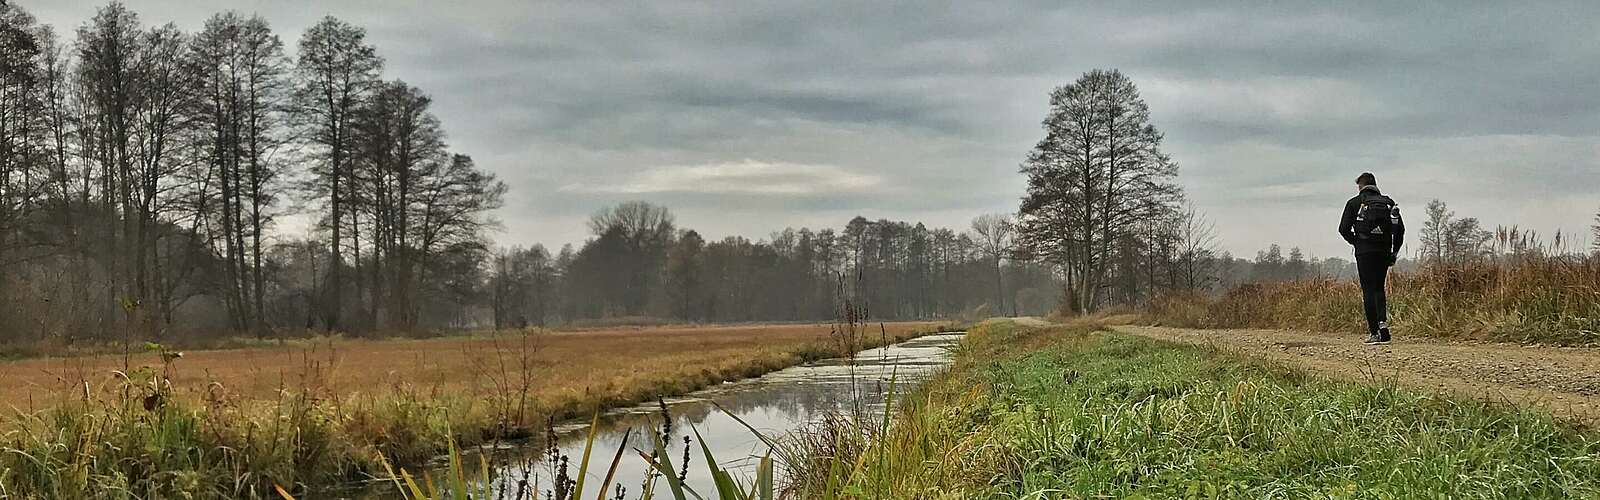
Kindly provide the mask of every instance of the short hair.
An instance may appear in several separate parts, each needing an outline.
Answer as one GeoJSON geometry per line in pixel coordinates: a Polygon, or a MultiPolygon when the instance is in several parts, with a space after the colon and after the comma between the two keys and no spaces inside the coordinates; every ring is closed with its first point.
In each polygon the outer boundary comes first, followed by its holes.
{"type": "Polygon", "coordinates": [[[1356,178],[1356,184],[1364,186],[1375,186],[1377,183],[1374,174],[1365,171],[1356,178]]]}

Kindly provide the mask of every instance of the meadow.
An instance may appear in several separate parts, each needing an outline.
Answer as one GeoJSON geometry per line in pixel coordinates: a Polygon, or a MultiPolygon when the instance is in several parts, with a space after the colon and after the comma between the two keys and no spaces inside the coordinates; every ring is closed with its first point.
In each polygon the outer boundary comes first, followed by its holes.
{"type": "MultiPolygon", "coordinates": [[[[0,498],[235,498],[266,497],[277,484],[294,491],[380,476],[381,460],[403,466],[420,463],[446,452],[453,441],[457,446],[534,437],[550,422],[586,415],[601,408],[638,403],[837,354],[841,349],[829,323],[690,327],[610,328],[565,332],[524,331],[416,340],[320,339],[241,349],[177,352],[155,344],[136,354],[27,359],[0,363],[0,379],[6,380],[0,399],[15,409],[0,424],[0,498]]],[[[886,323],[860,339],[867,347],[942,329],[937,322],[886,323]]]]}

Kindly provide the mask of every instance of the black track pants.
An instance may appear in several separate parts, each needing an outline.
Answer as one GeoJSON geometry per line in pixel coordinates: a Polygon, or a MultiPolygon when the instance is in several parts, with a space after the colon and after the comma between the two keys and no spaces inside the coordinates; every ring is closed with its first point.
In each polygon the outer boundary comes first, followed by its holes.
{"type": "Polygon", "coordinates": [[[1380,322],[1387,322],[1387,308],[1385,287],[1387,274],[1390,264],[1390,256],[1384,253],[1369,253],[1356,256],[1360,285],[1362,289],[1365,314],[1370,334],[1377,334],[1380,322]]]}

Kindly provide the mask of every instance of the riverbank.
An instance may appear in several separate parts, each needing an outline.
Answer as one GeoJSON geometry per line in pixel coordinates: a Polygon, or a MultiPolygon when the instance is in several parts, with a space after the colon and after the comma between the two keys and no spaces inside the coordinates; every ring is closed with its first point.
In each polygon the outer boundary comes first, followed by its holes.
{"type": "MultiPolygon", "coordinates": [[[[135,356],[125,370],[120,356],[0,363],[0,373],[35,376],[28,363],[52,362],[64,364],[32,401],[38,410],[21,411],[0,422],[0,498],[246,498],[266,496],[277,483],[296,490],[379,475],[378,454],[400,465],[419,463],[445,452],[451,439],[463,446],[536,435],[547,422],[688,392],[717,383],[751,377],[808,361],[837,355],[829,325],[784,325],[698,329],[632,329],[628,331],[498,335],[473,339],[351,341],[300,349],[260,349],[190,353],[183,356],[158,348],[135,356]]],[[[934,323],[897,323],[861,336],[859,347],[895,342],[946,328],[934,323]]]]}
{"type": "Polygon", "coordinates": [[[1459,399],[1399,387],[1376,378],[1372,383],[1347,382],[1214,348],[1176,344],[1105,331],[1091,322],[1040,328],[990,321],[971,330],[951,369],[914,394],[884,434],[859,450],[814,454],[800,487],[810,497],[943,498],[993,497],[1331,497],[1335,498],[1458,497],[1592,497],[1600,493],[1600,434],[1581,430],[1536,409],[1459,399]]]}

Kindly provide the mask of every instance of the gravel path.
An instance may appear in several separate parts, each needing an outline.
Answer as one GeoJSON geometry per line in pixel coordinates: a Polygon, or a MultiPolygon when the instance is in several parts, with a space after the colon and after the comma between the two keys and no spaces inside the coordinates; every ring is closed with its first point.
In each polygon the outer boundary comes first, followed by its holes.
{"type": "Polygon", "coordinates": [[[1392,345],[1364,346],[1361,337],[1333,334],[1276,330],[1197,330],[1123,325],[1111,327],[1117,331],[1151,338],[1202,345],[1211,345],[1321,371],[1340,378],[1371,382],[1394,382],[1405,385],[1500,402],[1506,401],[1542,407],[1561,418],[1590,427],[1600,425],[1600,348],[1562,348],[1492,343],[1472,343],[1398,337],[1392,345]]]}

